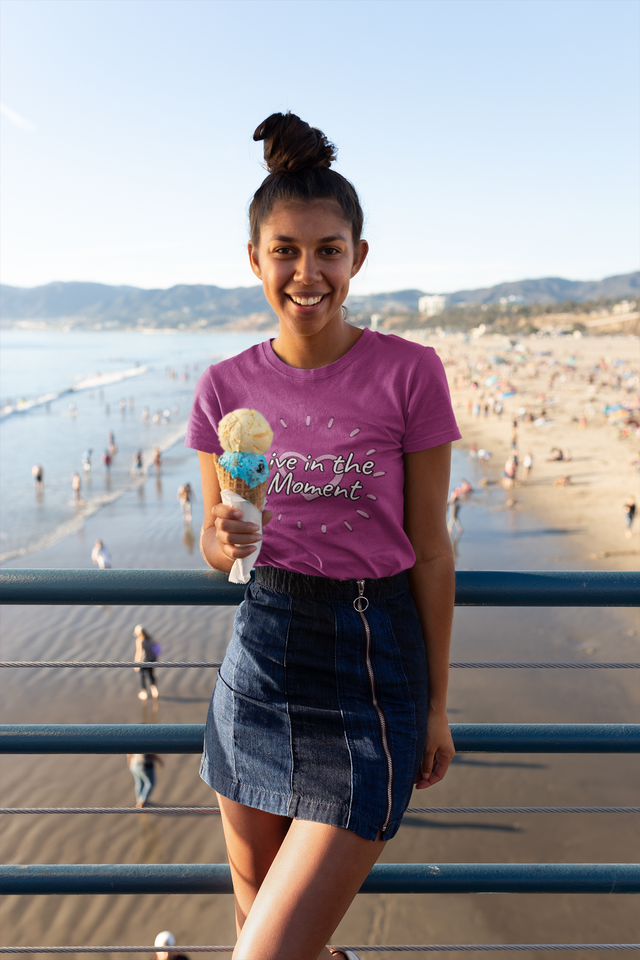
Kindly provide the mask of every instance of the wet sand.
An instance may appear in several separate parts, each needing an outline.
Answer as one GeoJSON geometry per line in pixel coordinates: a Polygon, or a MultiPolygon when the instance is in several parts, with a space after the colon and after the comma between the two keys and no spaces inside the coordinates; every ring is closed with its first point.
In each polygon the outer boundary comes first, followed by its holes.
{"type": "MultiPolygon", "coordinates": [[[[419,896],[370,895],[358,897],[336,932],[335,943],[603,942],[638,940],[633,898],[618,896],[419,896]]],[[[382,862],[613,862],[633,859],[638,833],[632,815],[410,815],[383,854],[382,862]]],[[[162,645],[162,659],[219,659],[231,632],[233,608],[117,607],[3,607],[2,659],[127,659],[133,654],[133,625],[144,622],[162,645]]],[[[94,944],[151,943],[159,929],[171,928],[181,943],[233,943],[233,906],[229,896],[109,897],[7,897],[0,908],[2,944],[94,944]]],[[[166,817],[149,813],[142,816],[6,816],[2,860],[9,863],[224,862],[226,857],[218,818],[166,817]]],[[[159,671],[160,700],[156,709],[137,700],[138,676],[126,670],[39,670],[3,670],[3,722],[203,722],[216,673],[203,670],[159,671]]],[[[439,787],[415,793],[413,805],[629,805],[637,802],[638,780],[634,756],[462,755],[439,787]]],[[[633,671],[455,671],[452,676],[451,713],[452,722],[637,722],[637,679],[633,671]]],[[[457,608],[454,627],[453,660],[638,660],[638,625],[635,610],[457,608]]],[[[99,535],[107,542],[117,567],[201,567],[197,545],[190,554],[175,496],[193,454],[178,447],[167,454],[159,489],[155,478],[90,519],[82,532],[28,559],[31,567],[88,567],[91,545],[99,535]]],[[[584,560],[572,532],[523,509],[506,507],[506,491],[489,485],[464,504],[461,516],[465,532],[458,546],[459,569],[599,568],[598,560],[584,560]]],[[[133,783],[123,757],[3,757],[3,806],[127,805],[133,802],[133,783]]],[[[212,804],[212,791],[198,779],[198,756],[167,756],[152,801],[161,804],[212,804]]],[[[470,464],[459,451],[454,461],[454,480],[469,472],[470,464]]]]}

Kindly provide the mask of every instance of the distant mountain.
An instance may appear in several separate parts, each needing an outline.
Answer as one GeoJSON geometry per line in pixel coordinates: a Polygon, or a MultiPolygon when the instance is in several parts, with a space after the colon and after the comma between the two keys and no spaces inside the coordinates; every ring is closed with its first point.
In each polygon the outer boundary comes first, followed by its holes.
{"type": "MultiPolygon", "coordinates": [[[[270,309],[260,285],[229,289],[204,285],[179,285],[166,289],[147,290],[129,286],[112,286],[95,283],[73,282],[58,282],[31,288],[24,288],[0,285],[0,313],[4,321],[27,320],[72,320],[78,325],[108,324],[114,326],[152,325],[171,328],[182,324],[187,327],[222,324],[255,314],[270,314],[270,309]]],[[[558,304],[567,300],[584,301],[604,298],[621,299],[625,297],[640,298],[640,271],[597,281],[571,281],[559,278],[526,280],[473,290],[465,290],[447,294],[449,304],[464,303],[490,304],[510,296],[523,297],[525,303],[558,304]]],[[[423,291],[411,289],[387,293],[349,297],[348,305],[355,316],[362,314],[416,311],[423,291]]]]}
{"type": "Polygon", "coordinates": [[[124,325],[155,322],[163,326],[176,326],[180,321],[190,326],[201,318],[210,323],[220,322],[270,310],[261,286],[228,289],[203,285],[178,285],[171,288],[146,290],[134,287],[77,282],[57,282],[32,288],[23,288],[0,285],[0,313],[4,320],[29,319],[65,319],[80,318],[102,322],[115,321],[124,325]]]}

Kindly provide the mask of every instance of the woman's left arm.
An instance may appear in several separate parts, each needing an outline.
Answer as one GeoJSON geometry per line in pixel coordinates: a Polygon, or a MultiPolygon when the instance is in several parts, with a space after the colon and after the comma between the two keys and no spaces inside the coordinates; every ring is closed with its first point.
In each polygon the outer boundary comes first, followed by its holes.
{"type": "Polygon", "coordinates": [[[446,513],[450,474],[451,444],[447,443],[430,449],[404,455],[405,477],[404,499],[405,507],[404,527],[416,555],[416,562],[409,572],[410,587],[420,620],[426,648],[428,668],[429,700],[426,744],[420,771],[416,783],[418,790],[433,785],[443,778],[455,753],[446,712],[450,644],[455,592],[455,569],[453,551],[446,524],[446,513]]]}

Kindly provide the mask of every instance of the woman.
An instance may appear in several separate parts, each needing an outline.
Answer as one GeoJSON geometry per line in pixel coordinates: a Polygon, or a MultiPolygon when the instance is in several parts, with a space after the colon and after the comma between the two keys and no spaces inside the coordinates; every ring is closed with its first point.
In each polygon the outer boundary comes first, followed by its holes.
{"type": "Polygon", "coordinates": [[[127,754],[127,763],[134,780],[136,807],[143,808],[146,804],[155,785],[155,764],[164,765],[162,759],[157,754],[127,754]]]}
{"type": "MultiPolygon", "coordinates": [[[[138,624],[134,628],[134,634],[136,645],[134,659],[136,663],[152,664],[156,662],[158,647],[151,636],[142,625],[138,624]]],[[[134,671],[140,674],[141,689],[138,694],[138,698],[142,700],[148,700],[147,685],[154,700],[160,696],[156,684],[153,666],[146,666],[135,667],[134,671]]]]}
{"type": "Polygon", "coordinates": [[[235,559],[250,556],[259,538],[255,525],[241,521],[241,513],[222,504],[212,454],[221,454],[216,428],[223,415],[242,406],[258,409],[274,429],[264,535],[256,576],[240,606],[209,711],[200,776],[217,790],[233,879],[238,933],[234,960],[329,960],[326,944],[386,843],[396,833],[414,786],[425,788],[442,779],[454,753],[445,707],[455,568],[446,523],[451,441],[458,438],[443,367],[432,349],[348,325],[342,305],[369,249],[361,236],[363,214],[354,186],[330,167],[336,151],[323,134],[293,115],[273,114],[257,129],[253,139],[264,140],[268,175],[250,203],[249,262],[280,322],[279,336],[207,369],[196,389],[186,444],[199,451],[205,514],[200,547],[209,566],[228,573],[235,559]]]}

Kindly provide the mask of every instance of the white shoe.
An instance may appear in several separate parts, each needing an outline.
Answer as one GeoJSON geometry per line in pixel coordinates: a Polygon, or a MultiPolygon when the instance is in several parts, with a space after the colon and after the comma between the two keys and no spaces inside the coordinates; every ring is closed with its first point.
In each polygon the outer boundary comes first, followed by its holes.
{"type": "Polygon", "coordinates": [[[148,699],[148,695],[146,691],[147,690],[141,690],[138,694],[138,698],[141,700],[146,700],[148,699]]]}
{"type": "Polygon", "coordinates": [[[151,685],[150,687],[150,691],[153,698],[156,699],[159,697],[159,692],[156,686],[155,685],[151,685]]]}

